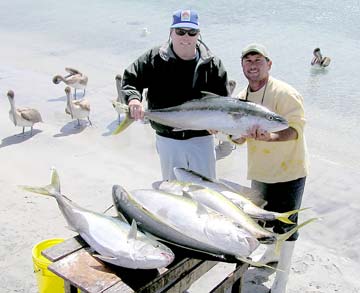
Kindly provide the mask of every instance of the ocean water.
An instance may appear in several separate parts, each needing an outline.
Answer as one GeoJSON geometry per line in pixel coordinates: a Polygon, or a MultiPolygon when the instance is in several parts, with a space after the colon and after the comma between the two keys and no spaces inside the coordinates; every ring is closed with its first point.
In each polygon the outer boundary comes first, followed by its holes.
{"type": "MultiPolygon", "coordinates": [[[[93,1],[14,0],[0,2],[0,30],[3,45],[16,47],[19,51],[19,57],[12,60],[0,56],[1,66],[27,68],[46,71],[52,59],[68,61],[76,61],[76,66],[90,68],[103,76],[102,84],[113,84],[113,78],[116,73],[121,73],[127,65],[146,50],[167,40],[172,12],[179,8],[193,8],[198,10],[203,40],[223,61],[230,77],[238,82],[237,92],[246,85],[239,61],[241,49],[250,42],[263,43],[269,49],[273,62],[272,75],[293,85],[304,97],[307,122],[306,132],[310,155],[354,169],[360,167],[360,139],[358,134],[360,102],[358,68],[360,68],[359,52],[360,48],[360,0],[337,1],[333,0],[328,1],[322,0],[315,1],[305,0],[300,3],[294,0],[260,1],[227,0],[207,1],[183,1],[181,5],[176,1],[133,1],[115,0],[93,1]],[[310,66],[314,47],[320,47],[324,55],[331,57],[332,61],[327,69],[317,69],[310,66]],[[145,28],[150,32],[146,37],[141,34],[145,28]],[[36,57],[26,59],[27,54],[36,57]],[[81,56],[73,56],[80,52],[81,56]]],[[[0,89],[6,75],[6,69],[1,69],[0,74],[0,89]]]]}

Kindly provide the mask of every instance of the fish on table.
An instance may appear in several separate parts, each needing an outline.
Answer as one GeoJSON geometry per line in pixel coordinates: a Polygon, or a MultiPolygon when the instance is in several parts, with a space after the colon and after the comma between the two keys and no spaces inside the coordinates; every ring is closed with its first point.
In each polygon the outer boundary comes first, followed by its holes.
{"type": "Polygon", "coordinates": [[[145,230],[161,239],[180,246],[216,255],[229,255],[235,257],[237,260],[249,263],[255,266],[267,266],[260,263],[254,262],[247,258],[259,245],[259,241],[245,229],[242,228],[229,218],[213,210],[190,198],[168,193],[160,190],[148,189],[139,189],[129,192],[119,185],[113,185],[113,198],[116,209],[123,214],[135,220],[145,230]]]}
{"type": "Polygon", "coordinates": [[[242,209],[245,213],[249,215],[255,219],[267,221],[278,220],[288,224],[295,224],[288,218],[293,214],[297,213],[301,210],[295,210],[282,213],[271,211],[266,210],[253,203],[251,200],[228,184],[224,182],[214,179],[209,178],[198,173],[192,170],[184,169],[186,168],[174,167],[174,173],[178,181],[189,182],[202,186],[203,186],[216,191],[220,193],[242,209]]]}
{"type": "Polygon", "coordinates": [[[133,269],[152,269],[165,267],[173,261],[174,255],[172,251],[162,243],[150,238],[138,230],[134,220],[130,226],[128,223],[116,218],[99,213],[80,207],[65,196],[61,194],[59,176],[55,169],[51,170],[51,184],[44,187],[38,187],[22,186],[23,189],[32,192],[55,197],[59,207],[70,228],[78,233],[98,254],[94,254],[95,257],[101,260],[115,265],[133,269]]]}
{"type": "Polygon", "coordinates": [[[183,196],[193,199],[203,205],[210,208],[231,219],[241,227],[248,231],[252,235],[261,243],[269,244],[276,243],[275,250],[279,252],[282,245],[294,232],[316,219],[311,219],[301,224],[296,226],[288,232],[281,234],[274,233],[264,228],[248,215],[240,208],[220,193],[212,189],[202,186],[184,182],[176,180],[169,181],[162,181],[158,186],[159,190],[180,195],[182,191],[183,196]]]}
{"type": "MultiPolygon", "coordinates": [[[[173,131],[184,130],[212,130],[235,136],[245,135],[249,129],[254,125],[258,125],[263,129],[269,132],[274,132],[282,130],[288,127],[288,123],[286,119],[261,105],[231,97],[224,97],[212,94],[199,99],[195,99],[177,106],[161,109],[149,109],[145,111],[144,116],[147,119],[167,126],[174,127],[173,131]]],[[[121,103],[116,103],[118,110],[122,109],[126,116],[112,134],[118,134],[124,130],[134,121],[130,116],[129,107],[121,103]]]]}

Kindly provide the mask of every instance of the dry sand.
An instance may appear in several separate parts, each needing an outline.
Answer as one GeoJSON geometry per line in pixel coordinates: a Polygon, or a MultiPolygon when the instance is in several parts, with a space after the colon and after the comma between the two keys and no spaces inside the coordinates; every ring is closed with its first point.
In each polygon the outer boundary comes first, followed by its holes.
{"type": "MultiPolygon", "coordinates": [[[[117,97],[114,76],[121,72],[110,71],[105,74],[98,74],[95,67],[85,64],[79,69],[89,75],[89,83],[86,96],[90,101],[93,127],[74,128],[75,124],[64,111],[66,98],[63,85],[54,85],[51,81],[53,75],[64,72],[64,66],[76,66],[75,57],[64,64],[58,60],[49,63],[50,56],[28,56],[25,51],[11,61],[16,44],[3,46],[0,52],[5,61],[0,67],[0,182],[1,196],[0,219],[1,224],[0,237],[0,292],[37,292],[37,286],[32,266],[31,249],[39,241],[50,238],[68,238],[75,234],[66,229],[65,221],[58,208],[54,199],[24,192],[17,185],[43,185],[48,183],[51,166],[55,166],[60,174],[63,193],[83,207],[101,212],[111,204],[111,189],[113,184],[120,184],[129,189],[150,188],[152,182],[161,179],[159,163],[154,144],[154,134],[149,125],[136,123],[120,136],[109,135],[116,125],[117,115],[108,100],[117,97]],[[35,125],[34,136],[16,137],[21,130],[13,125],[8,118],[9,105],[6,95],[8,89],[15,90],[15,101],[18,106],[36,107],[41,113],[45,123],[35,125]]],[[[316,216],[322,219],[303,228],[295,249],[288,288],[288,292],[320,292],[325,293],[334,292],[351,293],[360,292],[360,280],[356,276],[360,270],[359,241],[360,214],[359,187],[356,183],[360,176],[359,170],[313,156],[310,148],[311,173],[308,179],[302,205],[312,209],[301,213],[300,221],[316,216]]],[[[218,177],[249,186],[246,176],[246,148],[242,147],[237,149],[228,157],[218,162],[218,177]]],[[[274,275],[265,270],[251,269],[246,275],[245,293],[266,292],[274,275]]],[[[219,264],[207,277],[191,286],[190,292],[207,292],[209,286],[231,269],[232,265],[219,264]]]]}

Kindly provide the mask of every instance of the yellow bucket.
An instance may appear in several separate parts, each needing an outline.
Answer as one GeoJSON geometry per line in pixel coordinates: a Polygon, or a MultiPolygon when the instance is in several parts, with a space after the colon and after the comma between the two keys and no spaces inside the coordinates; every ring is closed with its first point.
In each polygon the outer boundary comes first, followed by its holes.
{"type": "Polygon", "coordinates": [[[33,247],[32,252],[32,256],[34,267],[34,272],[35,272],[39,290],[40,293],[64,293],[64,280],[48,270],[48,266],[52,262],[41,254],[42,251],[52,246],[60,243],[64,241],[64,239],[60,239],[54,238],[56,239],[49,239],[38,243],[33,247]]]}

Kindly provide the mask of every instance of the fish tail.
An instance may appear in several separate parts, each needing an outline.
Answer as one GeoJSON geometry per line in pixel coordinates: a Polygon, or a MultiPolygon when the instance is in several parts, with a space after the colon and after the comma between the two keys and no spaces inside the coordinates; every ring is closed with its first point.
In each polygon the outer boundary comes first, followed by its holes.
{"type": "Polygon", "coordinates": [[[304,210],[308,209],[309,208],[304,208],[302,209],[298,209],[283,213],[279,213],[279,215],[275,217],[278,220],[285,223],[290,224],[295,224],[294,222],[289,219],[289,215],[290,216],[304,210]]]}
{"type": "Polygon", "coordinates": [[[120,123],[116,129],[114,130],[112,134],[114,135],[118,134],[126,129],[134,120],[135,119],[131,118],[129,108],[128,106],[119,102],[113,102],[114,107],[115,107],[121,111],[119,112],[121,112],[125,113],[125,117],[120,123]]]}
{"type": "Polygon", "coordinates": [[[44,195],[50,196],[54,196],[54,197],[58,194],[60,194],[60,183],[58,174],[55,168],[52,168],[51,171],[51,182],[50,184],[43,187],[22,186],[19,187],[27,191],[44,195]]]}
{"type": "Polygon", "coordinates": [[[264,267],[269,268],[274,270],[278,270],[277,269],[273,267],[259,262],[253,261],[250,259],[245,257],[239,256],[235,256],[235,258],[245,263],[247,263],[255,267],[264,267]]]}
{"type": "Polygon", "coordinates": [[[285,241],[292,235],[301,228],[306,225],[318,219],[316,218],[312,218],[308,220],[295,227],[289,231],[285,233],[281,234],[277,236],[277,241],[275,245],[275,254],[280,254],[280,250],[283,243],[285,241]]]}

